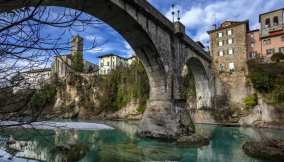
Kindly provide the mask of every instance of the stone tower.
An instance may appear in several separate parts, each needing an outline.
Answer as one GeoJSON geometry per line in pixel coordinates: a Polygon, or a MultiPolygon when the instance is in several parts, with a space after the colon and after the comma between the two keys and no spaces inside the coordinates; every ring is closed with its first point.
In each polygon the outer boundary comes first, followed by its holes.
{"type": "Polygon", "coordinates": [[[82,72],[83,70],[84,63],[83,62],[83,38],[78,35],[72,38],[72,44],[71,42],[72,48],[72,53],[71,51],[72,57],[72,61],[71,65],[73,69],[74,70],[78,72],[82,72]]]}
{"type": "Polygon", "coordinates": [[[247,73],[247,37],[247,33],[249,30],[249,25],[248,21],[238,21],[240,22],[232,21],[224,21],[219,28],[212,30],[208,32],[210,36],[211,44],[211,54],[213,59],[212,63],[216,78],[215,85],[216,90],[218,99],[225,98],[222,93],[223,92],[228,97],[231,107],[243,107],[243,99],[250,94],[250,90],[247,85],[247,81],[246,77],[247,73]]]}
{"type": "Polygon", "coordinates": [[[77,35],[73,37],[72,40],[72,45],[71,43],[72,47],[72,56],[79,55],[83,57],[83,38],[78,35],[77,35]]]}

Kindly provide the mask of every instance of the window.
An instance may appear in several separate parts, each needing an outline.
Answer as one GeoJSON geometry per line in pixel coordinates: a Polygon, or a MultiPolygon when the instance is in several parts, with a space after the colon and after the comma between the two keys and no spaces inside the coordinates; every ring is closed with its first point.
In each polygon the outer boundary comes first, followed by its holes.
{"type": "Polygon", "coordinates": [[[229,49],[228,52],[229,55],[233,55],[234,54],[234,50],[233,49],[229,49]]]}
{"type": "Polygon", "coordinates": [[[101,67],[105,66],[104,65],[103,61],[101,64],[101,67]]]}
{"type": "Polygon", "coordinates": [[[268,17],[265,21],[265,28],[271,27],[270,26],[270,19],[268,17]]]}
{"type": "Polygon", "coordinates": [[[109,66],[110,62],[108,60],[107,65],[108,66],[109,66]]]}
{"type": "Polygon", "coordinates": [[[251,47],[254,48],[255,46],[255,44],[253,43],[251,43],[251,47]]]}
{"type": "Polygon", "coordinates": [[[249,56],[250,59],[255,59],[256,57],[256,52],[251,52],[249,56]]]}
{"type": "Polygon", "coordinates": [[[250,34],[250,37],[253,38],[254,38],[254,34],[250,34]]]}
{"type": "Polygon", "coordinates": [[[232,35],[232,29],[231,29],[227,31],[227,33],[228,35],[232,35]]]}
{"type": "Polygon", "coordinates": [[[274,49],[267,49],[266,53],[267,51],[267,55],[270,55],[274,53],[274,49]]]}
{"type": "Polygon", "coordinates": [[[281,41],[284,42],[284,36],[281,36],[281,41]]]}
{"type": "Polygon", "coordinates": [[[218,35],[219,38],[222,38],[223,37],[223,33],[221,32],[219,32],[218,35]]]}
{"type": "Polygon", "coordinates": [[[273,24],[274,26],[278,26],[279,22],[278,17],[276,15],[273,19],[273,24]]]}
{"type": "Polygon", "coordinates": [[[266,45],[270,45],[271,43],[271,39],[265,39],[264,41],[263,39],[263,44],[266,45]]]}
{"type": "Polygon", "coordinates": [[[235,70],[235,66],[234,63],[229,63],[229,71],[232,72],[235,70]]]}
{"type": "Polygon", "coordinates": [[[280,53],[284,54],[284,47],[281,47],[279,50],[280,53]]]}
{"type": "Polygon", "coordinates": [[[224,71],[224,64],[220,64],[219,67],[219,69],[221,72],[224,71]]]}
{"type": "Polygon", "coordinates": [[[228,39],[228,44],[233,44],[233,39],[228,39]]]}
{"type": "Polygon", "coordinates": [[[218,44],[219,47],[223,46],[223,42],[221,41],[219,41],[218,44]]]}
{"type": "Polygon", "coordinates": [[[223,51],[219,51],[219,56],[223,56],[224,54],[224,52],[223,51]]]}

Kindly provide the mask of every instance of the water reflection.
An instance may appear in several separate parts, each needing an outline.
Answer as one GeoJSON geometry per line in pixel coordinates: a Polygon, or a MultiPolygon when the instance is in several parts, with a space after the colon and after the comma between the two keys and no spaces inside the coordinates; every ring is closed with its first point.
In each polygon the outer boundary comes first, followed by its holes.
{"type": "Polygon", "coordinates": [[[159,161],[202,162],[262,162],[248,157],[241,151],[241,146],[243,142],[249,139],[256,139],[260,140],[263,135],[275,138],[284,138],[284,132],[275,130],[266,130],[247,128],[238,128],[222,127],[210,125],[197,125],[197,131],[203,133],[210,134],[213,138],[209,145],[199,148],[190,148],[183,146],[179,146],[174,143],[167,143],[150,139],[142,139],[134,136],[137,128],[136,123],[114,122],[116,123],[106,123],[118,128],[114,130],[86,131],[68,130],[63,130],[57,129],[53,131],[17,130],[11,130],[1,133],[1,143],[0,160],[13,161],[19,162],[25,159],[31,159],[35,161],[70,162],[76,161],[85,162],[136,162],[159,161]]]}

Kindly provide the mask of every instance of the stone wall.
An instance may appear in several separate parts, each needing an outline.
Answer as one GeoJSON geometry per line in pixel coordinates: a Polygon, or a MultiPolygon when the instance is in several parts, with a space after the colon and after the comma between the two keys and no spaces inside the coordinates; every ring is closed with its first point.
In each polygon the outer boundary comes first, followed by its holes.
{"type": "Polygon", "coordinates": [[[242,100],[251,93],[251,90],[247,84],[247,80],[246,76],[248,72],[247,67],[247,48],[246,44],[247,40],[246,34],[248,30],[246,22],[237,25],[233,25],[223,29],[210,33],[211,43],[211,50],[213,58],[212,67],[214,71],[215,75],[215,86],[217,97],[227,96],[229,100],[230,107],[234,107],[241,108],[243,105],[242,100]],[[229,66],[230,63],[234,63],[235,69],[232,71],[230,71],[229,66]],[[224,33],[222,38],[218,38],[218,33],[220,32],[224,33]],[[219,48],[218,44],[219,40],[223,42],[223,46],[219,48]],[[227,35],[228,29],[233,31],[232,35],[227,35]],[[233,43],[229,45],[228,38],[233,39],[233,43]],[[223,57],[219,55],[219,51],[224,51],[223,57]],[[233,54],[229,54],[228,49],[233,49],[233,54]],[[224,67],[223,71],[220,67],[222,63],[224,67]]]}

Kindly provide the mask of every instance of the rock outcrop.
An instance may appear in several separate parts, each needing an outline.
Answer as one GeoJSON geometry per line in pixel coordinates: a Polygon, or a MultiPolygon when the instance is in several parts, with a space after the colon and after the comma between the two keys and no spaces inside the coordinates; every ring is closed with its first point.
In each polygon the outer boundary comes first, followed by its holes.
{"type": "Polygon", "coordinates": [[[262,97],[259,97],[258,100],[258,105],[257,105],[250,111],[249,115],[246,116],[241,118],[240,119],[239,123],[244,126],[250,126],[263,127],[276,128],[280,128],[284,129],[284,124],[283,126],[284,118],[284,110],[271,105],[267,104],[262,97]]]}

